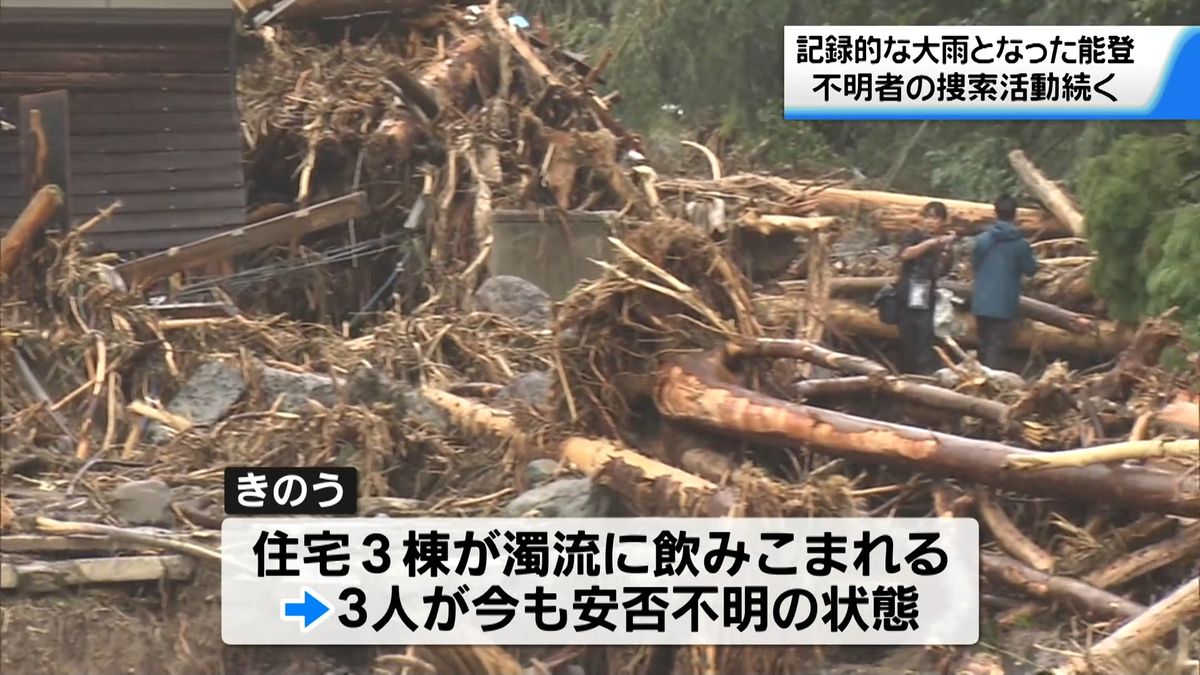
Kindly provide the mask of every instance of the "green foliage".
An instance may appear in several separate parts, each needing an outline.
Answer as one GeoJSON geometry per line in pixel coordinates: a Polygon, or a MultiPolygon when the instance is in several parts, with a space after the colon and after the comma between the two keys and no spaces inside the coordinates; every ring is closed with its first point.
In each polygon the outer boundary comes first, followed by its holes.
{"type": "Polygon", "coordinates": [[[1198,182],[1187,172],[1200,165],[1200,126],[1189,126],[1190,133],[1151,137],[1139,134],[1124,136],[1107,152],[1088,162],[1080,175],[1076,192],[1087,216],[1089,239],[1099,255],[1091,276],[1094,291],[1108,300],[1110,315],[1131,322],[1146,313],[1159,313],[1178,306],[1180,318],[1195,328],[1200,328],[1200,209],[1191,184],[1198,182]]]}
{"type": "Polygon", "coordinates": [[[1122,320],[1134,320],[1145,310],[1148,300],[1146,285],[1148,259],[1141,254],[1150,235],[1156,212],[1174,205],[1173,191],[1181,178],[1176,150],[1177,142],[1170,137],[1153,137],[1130,135],[1123,138],[1107,153],[1088,162],[1078,179],[1077,194],[1087,218],[1090,240],[1099,257],[1093,266],[1091,284],[1096,293],[1107,299],[1111,315],[1122,320]]]}
{"type": "Polygon", "coordinates": [[[988,135],[981,137],[968,137],[950,145],[929,150],[926,154],[926,159],[932,167],[929,177],[933,193],[952,195],[960,198],[988,202],[1004,191],[1016,193],[1019,187],[1019,182],[1008,164],[1007,154],[1015,145],[1011,140],[1001,136],[988,135]]]}
{"type": "Polygon", "coordinates": [[[1143,252],[1143,266],[1150,270],[1145,284],[1149,300],[1148,311],[1157,314],[1179,306],[1179,316],[1184,320],[1188,333],[1194,338],[1200,338],[1200,246],[1200,205],[1193,204],[1164,212],[1157,218],[1147,247],[1143,252]]]}

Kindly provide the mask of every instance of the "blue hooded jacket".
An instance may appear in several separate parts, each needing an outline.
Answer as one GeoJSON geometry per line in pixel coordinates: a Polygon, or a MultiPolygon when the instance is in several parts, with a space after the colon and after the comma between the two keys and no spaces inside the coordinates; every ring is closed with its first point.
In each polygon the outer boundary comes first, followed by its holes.
{"type": "Polygon", "coordinates": [[[1033,275],[1038,266],[1031,247],[1013,223],[998,221],[976,238],[972,254],[972,264],[974,272],[974,285],[971,311],[973,315],[1001,319],[1014,319],[1017,315],[1020,295],[1022,275],[1033,275]]]}

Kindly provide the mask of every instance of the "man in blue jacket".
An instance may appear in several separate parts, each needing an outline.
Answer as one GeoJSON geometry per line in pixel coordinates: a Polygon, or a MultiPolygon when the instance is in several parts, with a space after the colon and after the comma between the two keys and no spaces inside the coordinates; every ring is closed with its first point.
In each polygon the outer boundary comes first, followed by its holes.
{"type": "Polygon", "coordinates": [[[983,364],[992,368],[1000,368],[1018,313],[1022,277],[1034,274],[1037,269],[1037,261],[1029,244],[1015,225],[1017,208],[1016,199],[1006,194],[999,197],[994,204],[997,221],[975,239],[972,255],[974,285],[971,311],[976,319],[980,359],[983,364]]]}

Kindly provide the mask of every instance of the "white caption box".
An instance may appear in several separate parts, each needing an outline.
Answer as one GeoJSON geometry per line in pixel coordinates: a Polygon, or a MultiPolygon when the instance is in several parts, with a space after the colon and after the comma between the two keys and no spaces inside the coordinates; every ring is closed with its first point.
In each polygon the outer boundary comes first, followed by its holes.
{"type": "Polygon", "coordinates": [[[1200,97],[1195,92],[1195,68],[1200,46],[1200,28],[1185,26],[785,26],[784,31],[784,117],[790,119],[1192,119],[1200,108],[1200,97]],[[994,90],[1033,92],[1032,78],[1050,78],[1064,92],[1068,82],[1097,84],[1115,100],[1092,90],[1091,100],[1052,99],[994,100],[964,96],[965,100],[939,100],[939,94],[925,100],[923,93],[944,78],[957,75],[968,77],[991,76],[994,90]],[[877,94],[868,97],[855,93],[895,75],[906,82],[901,100],[881,100],[877,94]],[[1109,38],[1132,39],[1128,63],[1112,63],[1113,57],[1122,55],[1108,48],[1109,38]],[[850,59],[827,60],[825,46],[831,39],[836,44],[849,37],[850,59]],[[964,38],[967,63],[958,63],[954,52],[945,57],[942,44],[964,38]],[[1094,58],[1080,55],[1080,41],[1102,46],[1088,51],[1105,62],[1082,62],[1094,58]],[[820,44],[817,62],[808,57],[810,46],[820,44]],[[907,55],[901,64],[892,57],[903,49],[907,55]],[[845,77],[860,78],[864,86],[846,82],[845,77]],[[907,83],[914,78],[922,80],[910,92],[907,83]],[[840,91],[822,85],[834,81],[840,91]],[[1063,55],[1075,63],[1064,62],[1063,55]]]}
{"type": "Polygon", "coordinates": [[[805,644],[962,645],[977,643],[979,631],[979,534],[974,519],[585,518],[581,519],[477,518],[230,518],[222,527],[222,633],[226,644],[256,645],[479,644],[516,645],[801,645],[805,644]],[[442,559],[450,574],[409,573],[406,540],[434,532],[445,546],[445,557],[429,546],[414,570],[442,559]],[[322,576],[314,556],[323,532],[346,537],[348,561],[329,562],[330,569],[346,568],[345,576],[322,576]],[[547,544],[547,575],[505,575],[505,564],[541,560],[516,545],[541,536],[547,544]],[[825,576],[810,574],[809,562],[823,558],[810,537],[844,537],[832,559],[846,566],[825,576]],[[596,576],[581,575],[580,532],[594,537],[596,576]],[[479,542],[491,537],[496,546],[480,572],[480,548],[458,546],[468,536],[479,542]],[[658,574],[661,533],[696,541],[662,547],[670,574],[658,574]],[[730,575],[731,559],[708,555],[722,546],[746,554],[739,570],[730,575]],[[299,572],[293,576],[265,576],[261,571],[280,569],[279,541],[288,542],[284,567],[299,572]],[[484,630],[500,621],[498,601],[516,603],[511,621],[497,630],[484,630]],[[865,557],[855,542],[891,539],[893,568],[887,569],[886,543],[877,543],[865,557]],[[396,599],[416,630],[410,629],[390,607],[396,599]],[[569,558],[576,573],[554,574],[569,558]],[[378,552],[386,539],[388,561],[386,572],[378,552]],[[457,574],[463,550],[470,550],[466,569],[457,574]],[[455,605],[453,625],[446,623],[449,604],[455,605]],[[691,567],[682,563],[680,551],[690,551],[691,567]],[[432,608],[437,608],[431,628],[426,625],[432,608]],[[539,616],[528,610],[539,606],[547,610],[539,616]]]}

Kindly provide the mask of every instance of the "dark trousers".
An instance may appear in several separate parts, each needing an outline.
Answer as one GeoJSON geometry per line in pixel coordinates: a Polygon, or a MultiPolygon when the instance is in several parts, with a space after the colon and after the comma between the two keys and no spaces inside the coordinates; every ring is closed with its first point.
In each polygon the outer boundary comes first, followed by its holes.
{"type": "Polygon", "coordinates": [[[979,343],[979,356],[982,364],[992,369],[1003,369],[1008,344],[1011,338],[1015,321],[1011,319],[1004,319],[982,316],[976,316],[977,332],[979,343]]]}
{"type": "Polygon", "coordinates": [[[933,312],[928,310],[902,309],[898,327],[900,340],[900,368],[903,372],[917,374],[928,374],[936,369],[936,356],[933,350],[935,339],[933,312]]]}

